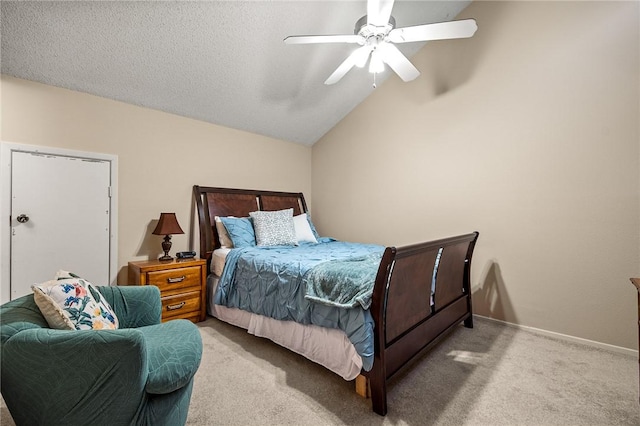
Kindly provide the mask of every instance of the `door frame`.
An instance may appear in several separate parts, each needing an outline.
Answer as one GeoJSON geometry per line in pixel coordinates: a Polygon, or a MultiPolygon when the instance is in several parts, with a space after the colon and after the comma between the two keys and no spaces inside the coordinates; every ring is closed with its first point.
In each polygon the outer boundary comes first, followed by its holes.
{"type": "Polygon", "coordinates": [[[53,147],[40,146],[10,142],[0,141],[0,225],[0,273],[0,305],[9,302],[11,295],[10,287],[11,245],[11,184],[12,152],[21,152],[53,155],[93,160],[107,161],[110,165],[110,224],[109,247],[109,285],[117,285],[117,270],[118,260],[117,256],[118,216],[118,167],[116,155],[82,151],[53,147]]]}

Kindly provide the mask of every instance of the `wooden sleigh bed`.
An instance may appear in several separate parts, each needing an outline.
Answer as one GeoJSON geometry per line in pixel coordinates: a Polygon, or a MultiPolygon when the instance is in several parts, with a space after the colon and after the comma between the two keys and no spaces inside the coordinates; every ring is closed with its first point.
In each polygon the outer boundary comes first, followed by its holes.
{"type": "MultiPolygon", "coordinates": [[[[385,247],[375,281],[370,309],[374,324],[374,352],[373,367],[356,378],[356,389],[359,394],[371,397],[373,411],[384,416],[387,412],[387,381],[410,361],[448,335],[451,330],[462,322],[468,329],[473,327],[470,273],[472,255],[479,233],[473,233],[401,247],[385,247]]],[[[294,216],[308,212],[303,193],[296,193],[207,187],[195,185],[193,189],[199,222],[200,248],[199,256],[211,262],[214,250],[220,247],[220,241],[214,217],[247,217],[251,211],[274,211],[292,208],[294,216]]]]}

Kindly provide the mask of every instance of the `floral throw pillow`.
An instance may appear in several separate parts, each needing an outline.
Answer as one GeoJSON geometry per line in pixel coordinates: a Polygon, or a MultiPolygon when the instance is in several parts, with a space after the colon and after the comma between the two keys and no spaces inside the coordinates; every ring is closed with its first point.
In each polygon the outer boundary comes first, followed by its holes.
{"type": "Polygon", "coordinates": [[[74,274],[59,270],[55,280],[32,286],[35,301],[50,327],[56,329],[81,330],[118,329],[118,320],[113,310],[94,285],[74,274]]]}

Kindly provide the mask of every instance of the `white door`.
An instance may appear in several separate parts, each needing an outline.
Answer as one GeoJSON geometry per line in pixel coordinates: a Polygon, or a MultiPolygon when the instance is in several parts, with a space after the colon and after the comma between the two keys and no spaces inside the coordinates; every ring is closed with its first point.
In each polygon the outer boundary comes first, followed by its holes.
{"type": "Polygon", "coordinates": [[[110,163],[106,161],[66,156],[13,151],[11,160],[11,214],[10,283],[11,299],[30,293],[32,284],[51,280],[59,269],[74,272],[96,285],[110,285],[110,163]]]}

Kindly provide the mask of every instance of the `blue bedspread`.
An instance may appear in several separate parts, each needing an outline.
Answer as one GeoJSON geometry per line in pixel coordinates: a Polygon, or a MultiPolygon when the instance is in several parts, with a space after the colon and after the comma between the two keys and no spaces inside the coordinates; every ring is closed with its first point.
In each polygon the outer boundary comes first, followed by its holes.
{"type": "Polygon", "coordinates": [[[349,243],[321,237],[318,244],[302,243],[298,246],[248,247],[232,249],[227,256],[223,273],[220,278],[215,297],[215,303],[248,311],[280,320],[291,320],[304,324],[313,324],[324,327],[341,329],[345,332],[363,361],[363,368],[366,372],[372,368],[374,354],[373,320],[369,312],[358,305],[354,307],[341,307],[315,302],[305,297],[308,273],[315,266],[327,261],[362,258],[374,254],[381,254],[385,249],[381,245],[349,243]]]}

